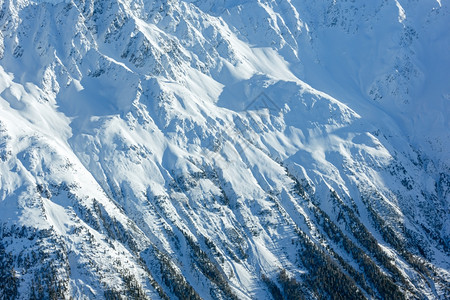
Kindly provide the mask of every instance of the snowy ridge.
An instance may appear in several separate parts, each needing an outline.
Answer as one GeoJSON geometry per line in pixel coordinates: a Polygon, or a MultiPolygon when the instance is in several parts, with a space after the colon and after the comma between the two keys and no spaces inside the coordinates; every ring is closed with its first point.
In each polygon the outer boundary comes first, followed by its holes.
{"type": "Polygon", "coordinates": [[[449,88],[448,76],[450,40],[445,30],[450,18],[447,1],[372,1],[363,5],[352,1],[146,1],[116,0],[38,1],[0,0],[0,294],[7,299],[52,298],[221,299],[377,298],[449,298],[450,183],[449,88]]]}

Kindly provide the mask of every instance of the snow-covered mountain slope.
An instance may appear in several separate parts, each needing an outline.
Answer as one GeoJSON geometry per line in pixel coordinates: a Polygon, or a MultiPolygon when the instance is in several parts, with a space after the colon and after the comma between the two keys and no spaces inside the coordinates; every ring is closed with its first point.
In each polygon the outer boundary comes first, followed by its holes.
{"type": "Polygon", "coordinates": [[[60,298],[215,299],[410,298],[433,299],[450,297],[450,163],[449,146],[450,85],[448,71],[450,67],[449,4],[446,0],[305,1],[301,0],[216,1],[76,0],[0,0],[0,299],[60,298]]]}

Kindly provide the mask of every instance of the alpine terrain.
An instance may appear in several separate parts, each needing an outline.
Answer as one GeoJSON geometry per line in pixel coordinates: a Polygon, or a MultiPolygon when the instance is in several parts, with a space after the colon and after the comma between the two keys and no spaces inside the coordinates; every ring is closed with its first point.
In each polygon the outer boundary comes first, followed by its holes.
{"type": "Polygon", "coordinates": [[[450,299],[450,0],[77,0],[0,0],[0,299],[450,299]]]}

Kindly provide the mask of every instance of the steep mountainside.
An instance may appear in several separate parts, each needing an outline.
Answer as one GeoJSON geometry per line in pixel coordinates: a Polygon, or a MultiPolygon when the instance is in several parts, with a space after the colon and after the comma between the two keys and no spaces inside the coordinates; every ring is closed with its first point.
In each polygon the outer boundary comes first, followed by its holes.
{"type": "Polygon", "coordinates": [[[296,0],[147,0],[0,0],[0,299],[121,299],[359,299],[450,298],[450,75],[450,10],[448,0],[374,0],[370,1],[296,0]]]}

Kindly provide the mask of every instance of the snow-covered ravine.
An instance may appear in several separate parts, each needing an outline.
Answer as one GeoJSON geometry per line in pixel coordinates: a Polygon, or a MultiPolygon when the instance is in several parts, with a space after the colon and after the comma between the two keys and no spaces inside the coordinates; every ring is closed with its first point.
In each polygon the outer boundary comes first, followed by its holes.
{"type": "Polygon", "coordinates": [[[0,299],[360,299],[445,299],[450,297],[450,79],[449,1],[443,0],[375,0],[371,1],[241,0],[175,0],[167,1],[127,0],[0,0],[0,299]]]}

